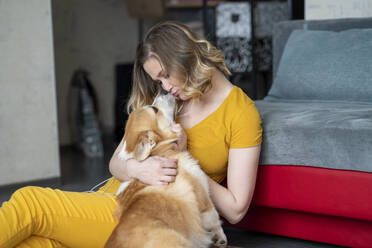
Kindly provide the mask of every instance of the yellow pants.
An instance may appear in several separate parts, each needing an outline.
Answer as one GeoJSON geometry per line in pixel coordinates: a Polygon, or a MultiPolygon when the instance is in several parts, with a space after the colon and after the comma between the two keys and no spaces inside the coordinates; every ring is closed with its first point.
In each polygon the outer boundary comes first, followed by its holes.
{"type": "Polygon", "coordinates": [[[87,247],[91,248],[96,247],[102,248],[111,233],[117,222],[113,214],[116,204],[115,196],[109,194],[115,193],[120,183],[120,182],[112,178],[99,191],[92,193],[87,193],[71,192],[31,186],[25,187],[18,190],[13,194],[9,201],[4,202],[0,210],[0,248],[7,247],[41,247],[45,248],[52,247],[70,247],[74,248],[87,247]],[[108,190],[106,186],[110,186],[108,190]],[[106,189],[105,193],[102,189],[106,189]]]}

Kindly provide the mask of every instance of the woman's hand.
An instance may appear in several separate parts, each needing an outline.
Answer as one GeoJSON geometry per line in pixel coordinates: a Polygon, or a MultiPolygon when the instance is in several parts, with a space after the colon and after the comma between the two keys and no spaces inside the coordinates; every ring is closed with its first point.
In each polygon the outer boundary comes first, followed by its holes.
{"type": "Polygon", "coordinates": [[[177,159],[170,159],[158,156],[151,156],[143,161],[139,162],[133,159],[127,161],[128,170],[133,178],[136,178],[142,182],[149,185],[167,185],[172,182],[174,182],[175,178],[177,174],[177,159]]]}
{"type": "Polygon", "coordinates": [[[176,123],[173,123],[172,126],[172,131],[176,133],[177,137],[177,150],[179,151],[183,151],[187,150],[187,136],[183,129],[181,125],[176,123]]]}

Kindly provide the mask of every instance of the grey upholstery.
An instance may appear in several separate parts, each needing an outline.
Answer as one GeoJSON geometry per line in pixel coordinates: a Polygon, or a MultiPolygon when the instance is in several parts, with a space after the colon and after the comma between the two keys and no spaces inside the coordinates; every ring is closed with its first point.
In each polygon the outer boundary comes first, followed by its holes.
{"type": "Polygon", "coordinates": [[[263,139],[260,164],[287,165],[302,165],[318,167],[372,172],[372,105],[360,103],[346,103],[327,101],[276,101],[257,101],[256,105],[263,121],[263,139]]]}
{"type": "Polygon", "coordinates": [[[372,103],[372,29],[352,29],[339,32],[329,31],[294,30],[288,40],[283,53],[280,64],[275,77],[275,82],[269,92],[269,96],[281,99],[306,99],[356,101],[360,101],[372,103]]]}
{"type": "MultiPolygon", "coordinates": [[[[286,51],[282,51],[292,31],[296,29],[302,29],[339,31],[357,28],[372,28],[372,18],[365,18],[361,19],[345,19],[318,21],[286,21],[275,26],[273,42],[274,50],[274,75],[280,75],[279,79],[275,77],[268,97],[260,101],[256,101],[256,105],[261,115],[263,123],[263,140],[261,156],[261,164],[288,165],[299,165],[372,172],[372,98],[367,88],[372,89],[372,78],[367,75],[372,73],[366,66],[362,67],[366,77],[360,80],[360,84],[352,84],[353,78],[358,79],[360,71],[347,64],[358,61],[357,53],[362,60],[363,52],[359,51],[353,56],[344,56],[342,63],[331,70],[320,71],[321,68],[314,69],[311,63],[305,63],[298,67],[296,63],[301,63],[300,59],[304,56],[304,60],[311,61],[312,51],[325,53],[329,51],[337,54],[337,50],[328,49],[318,50],[319,47],[327,48],[328,44],[317,43],[311,46],[312,42],[303,46],[294,43],[295,49],[290,54],[302,53],[299,57],[285,57],[286,51]],[[341,75],[349,77],[349,81],[340,79],[340,84],[334,76],[339,70],[341,75]],[[316,96],[316,84],[319,89],[321,95],[316,96]],[[311,80],[322,80],[320,84],[311,80]],[[311,49],[304,53],[301,49],[311,49]],[[289,72],[292,67],[295,72],[289,72]],[[327,99],[327,89],[330,93],[327,99]],[[279,59],[283,54],[283,60],[279,59]],[[287,83],[293,81],[291,85],[287,83]]],[[[322,54],[330,67],[336,63],[337,56],[322,54]]],[[[320,32],[304,32],[306,36],[318,35],[320,32]]],[[[365,42],[356,38],[352,43],[365,42]]],[[[368,57],[364,63],[368,63],[368,57]]]]}
{"type": "Polygon", "coordinates": [[[294,21],[285,21],[277,23],[274,27],[273,34],[273,78],[275,78],[276,73],[284,48],[289,37],[293,30],[299,29],[306,30],[321,30],[336,31],[340,31],[357,28],[359,29],[366,28],[372,28],[372,18],[350,18],[346,19],[326,20],[314,20],[306,21],[302,20],[294,21]]]}

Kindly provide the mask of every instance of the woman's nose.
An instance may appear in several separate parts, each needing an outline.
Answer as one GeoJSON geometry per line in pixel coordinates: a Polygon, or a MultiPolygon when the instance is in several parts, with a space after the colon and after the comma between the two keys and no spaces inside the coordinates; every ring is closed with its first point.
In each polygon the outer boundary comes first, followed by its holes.
{"type": "Polygon", "coordinates": [[[163,89],[167,91],[168,92],[170,92],[171,86],[167,81],[163,80],[162,83],[162,85],[163,89]]]}

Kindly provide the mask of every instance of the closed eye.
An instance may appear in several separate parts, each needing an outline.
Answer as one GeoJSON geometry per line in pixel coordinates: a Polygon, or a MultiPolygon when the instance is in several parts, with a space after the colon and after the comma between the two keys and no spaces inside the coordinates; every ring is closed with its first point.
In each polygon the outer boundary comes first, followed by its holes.
{"type": "Polygon", "coordinates": [[[158,112],[158,108],[154,106],[151,106],[151,107],[154,111],[156,114],[158,112]]]}
{"type": "MultiPolygon", "coordinates": [[[[163,77],[164,79],[168,79],[170,76],[167,72],[163,77]]],[[[162,83],[162,81],[160,80],[153,80],[158,83],[162,83]]],[[[161,73],[159,73],[159,78],[161,75],[161,73]]]]}

